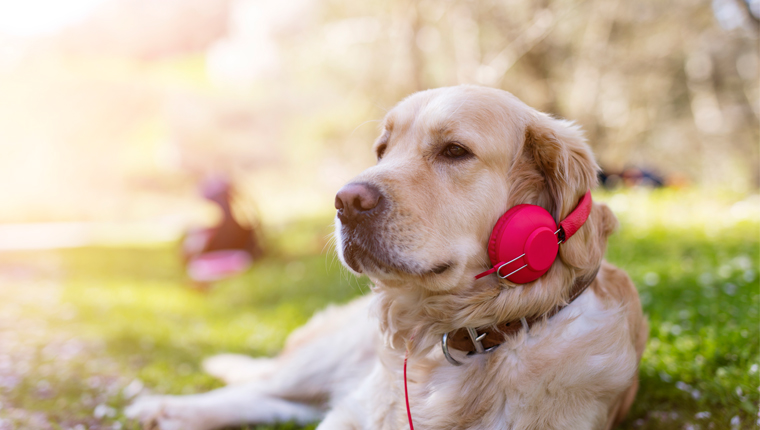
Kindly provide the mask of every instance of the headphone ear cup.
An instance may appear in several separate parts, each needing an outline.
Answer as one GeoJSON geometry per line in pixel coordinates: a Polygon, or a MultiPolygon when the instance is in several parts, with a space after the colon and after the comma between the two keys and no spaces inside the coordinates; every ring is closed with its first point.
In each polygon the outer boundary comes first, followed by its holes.
{"type": "MultiPolygon", "coordinates": [[[[492,265],[497,264],[500,260],[498,258],[498,250],[504,235],[504,231],[506,226],[515,214],[522,208],[530,205],[523,204],[511,208],[503,215],[499,219],[493,229],[489,239],[488,252],[492,265]]],[[[509,261],[508,259],[503,261],[509,261]]]]}
{"type": "Polygon", "coordinates": [[[489,242],[488,251],[491,262],[494,267],[515,260],[501,268],[497,273],[501,276],[513,273],[505,279],[518,284],[530,282],[542,276],[551,266],[558,252],[558,241],[554,233],[557,229],[556,223],[551,215],[545,209],[535,205],[523,204],[512,208],[500,217],[492,232],[489,242]]]}

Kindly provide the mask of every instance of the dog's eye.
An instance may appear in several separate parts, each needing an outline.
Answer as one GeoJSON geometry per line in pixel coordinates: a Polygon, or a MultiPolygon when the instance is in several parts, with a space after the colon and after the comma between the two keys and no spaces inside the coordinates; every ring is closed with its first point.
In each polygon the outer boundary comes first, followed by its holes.
{"type": "Polygon", "coordinates": [[[382,158],[386,150],[387,146],[387,144],[382,144],[377,148],[376,152],[378,161],[382,158]]]}
{"type": "Polygon", "coordinates": [[[462,159],[468,157],[472,155],[469,151],[462,146],[453,143],[447,145],[440,153],[439,155],[452,160],[462,159]]]}

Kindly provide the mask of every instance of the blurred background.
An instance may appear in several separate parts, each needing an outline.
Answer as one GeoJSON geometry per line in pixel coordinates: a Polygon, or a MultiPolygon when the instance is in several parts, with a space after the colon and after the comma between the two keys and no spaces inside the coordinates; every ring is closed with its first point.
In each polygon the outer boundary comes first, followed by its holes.
{"type": "Polygon", "coordinates": [[[581,123],[603,167],[613,173],[632,166],[655,171],[670,185],[729,189],[741,193],[753,192],[760,185],[758,106],[760,60],[757,42],[760,2],[735,0],[693,0],[624,2],[615,0],[345,2],[334,0],[296,0],[274,3],[249,0],[32,0],[2,3],[0,14],[0,178],[4,198],[0,210],[1,222],[186,222],[192,211],[197,181],[210,171],[229,171],[255,202],[267,223],[331,211],[334,191],[373,161],[369,148],[385,111],[414,90],[468,83],[504,88],[535,108],[581,123]]]}
{"type": "Polygon", "coordinates": [[[626,428],[756,428],[758,393],[758,253],[760,209],[760,0],[540,0],[401,0],[356,2],[343,0],[0,0],[0,299],[0,428],[119,428],[132,425],[121,414],[121,407],[139,392],[199,392],[219,385],[199,370],[200,357],[225,350],[261,355],[277,352],[286,333],[327,303],[344,301],[367,290],[367,282],[342,273],[328,244],[335,191],[374,161],[370,148],[384,113],[409,93],[429,88],[467,83],[506,89],[534,108],[576,121],[583,127],[605,173],[597,199],[608,202],[623,222],[608,257],[629,271],[640,289],[654,336],[642,367],[642,392],[626,428]],[[197,193],[203,180],[223,174],[235,185],[236,213],[244,212],[257,229],[263,254],[246,275],[222,282],[204,296],[188,288],[176,244],[191,227],[217,223],[221,212],[197,193]]]}

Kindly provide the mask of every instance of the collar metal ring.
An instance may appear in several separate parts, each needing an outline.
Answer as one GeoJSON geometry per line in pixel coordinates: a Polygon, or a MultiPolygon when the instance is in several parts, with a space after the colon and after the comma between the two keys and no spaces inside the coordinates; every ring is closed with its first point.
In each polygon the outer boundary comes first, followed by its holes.
{"type": "Polygon", "coordinates": [[[447,346],[448,337],[449,333],[444,333],[442,337],[442,350],[445,357],[448,362],[456,366],[459,366],[464,364],[456,360],[450,355],[448,345],[447,346]]]}

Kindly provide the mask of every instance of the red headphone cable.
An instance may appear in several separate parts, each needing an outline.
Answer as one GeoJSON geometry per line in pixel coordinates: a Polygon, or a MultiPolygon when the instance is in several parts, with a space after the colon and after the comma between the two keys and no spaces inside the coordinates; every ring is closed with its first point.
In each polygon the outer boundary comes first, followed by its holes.
{"type": "Polygon", "coordinates": [[[403,374],[404,378],[404,387],[405,395],[406,407],[410,430],[414,430],[411,412],[409,402],[408,390],[407,385],[407,364],[409,352],[407,348],[404,360],[403,374]]]}

